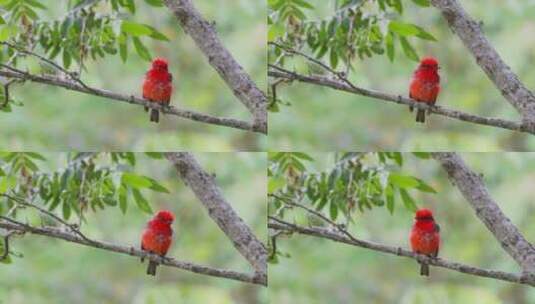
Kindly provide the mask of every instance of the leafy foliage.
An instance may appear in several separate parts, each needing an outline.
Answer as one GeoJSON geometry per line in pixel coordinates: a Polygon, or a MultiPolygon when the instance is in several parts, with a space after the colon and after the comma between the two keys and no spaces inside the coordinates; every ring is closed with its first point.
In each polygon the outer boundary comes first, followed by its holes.
{"type": "MultiPolygon", "coordinates": [[[[347,71],[352,68],[352,62],[358,59],[362,60],[377,55],[385,55],[393,62],[395,58],[396,46],[399,46],[405,55],[412,60],[418,61],[419,57],[409,39],[413,37],[431,41],[436,41],[434,36],[415,24],[403,22],[400,18],[405,8],[401,0],[381,0],[377,1],[359,0],[334,0],[328,1],[335,6],[332,15],[320,20],[315,20],[311,17],[316,9],[311,0],[270,0],[268,22],[269,27],[268,40],[282,46],[301,51],[318,59],[322,59],[326,57],[331,68],[335,69],[344,64],[347,71]]],[[[283,66],[289,57],[293,56],[274,44],[269,49],[269,57],[270,63],[283,66]]],[[[430,6],[428,0],[412,0],[413,4],[420,7],[430,6]]],[[[278,107],[276,103],[271,103],[270,111],[277,111],[278,107]]],[[[281,100],[281,104],[288,103],[281,100]]]]}
{"type": "MultiPolygon", "coordinates": [[[[83,222],[85,213],[90,209],[94,212],[110,207],[119,207],[124,214],[127,210],[129,203],[133,200],[140,210],[147,213],[153,213],[150,205],[142,193],[147,190],[166,193],[170,193],[167,189],[153,178],[135,173],[136,155],[130,152],[120,153],[101,154],[93,153],[74,153],[69,157],[65,168],[49,172],[42,169],[40,163],[46,159],[42,155],[35,153],[14,153],[0,153],[0,194],[7,194],[11,197],[23,199],[38,205],[42,205],[52,212],[60,212],[64,220],[69,220],[74,214],[83,222]]],[[[7,214],[10,210],[15,216],[18,208],[17,202],[5,196],[0,202],[0,214],[7,214]]]]}
{"type": "MultiPolygon", "coordinates": [[[[82,67],[84,60],[91,59],[96,60],[107,55],[116,55],[118,50],[123,61],[127,60],[127,45],[132,41],[139,56],[146,60],[150,60],[150,54],[140,38],[147,37],[154,39],[168,41],[167,37],[149,25],[135,22],[130,20],[137,10],[134,0],[82,0],[68,1],[67,11],[60,19],[48,20],[45,13],[48,8],[38,0],[0,0],[3,15],[0,19],[0,42],[8,41],[17,46],[44,54],[47,58],[52,59],[61,56],[63,67],[67,69],[75,62],[82,67]]],[[[10,60],[16,64],[18,57],[23,56],[10,46],[4,45],[0,59],[4,62],[10,60]]],[[[145,0],[147,4],[157,7],[162,5],[161,0],[145,0]]]]}
{"type": "MultiPolygon", "coordinates": [[[[296,209],[290,203],[300,203],[321,213],[334,222],[340,222],[343,217],[346,225],[353,222],[357,212],[363,213],[373,208],[386,207],[390,213],[394,213],[396,204],[400,201],[407,210],[414,211],[418,208],[410,192],[417,191],[431,193],[436,193],[435,189],[420,178],[402,172],[404,154],[397,152],[362,153],[353,152],[340,154],[335,157],[335,164],[327,170],[318,172],[311,170],[307,164],[312,164],[315,160],[305,153],[280,153],[270,153],[268,175],[269,214],[276,217],[284,218],[287,211],[296,209]]],[[[326,224],[313,217],[308,217],[312,224],[326,224]]],[[[429,158],[427,153],[418,153],[417,158],[429,158]]]]}

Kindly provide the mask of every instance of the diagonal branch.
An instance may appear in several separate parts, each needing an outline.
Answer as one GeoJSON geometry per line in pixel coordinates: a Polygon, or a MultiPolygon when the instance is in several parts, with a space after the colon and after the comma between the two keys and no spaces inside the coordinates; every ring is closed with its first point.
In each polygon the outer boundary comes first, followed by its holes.
{"type": "Polygon", "coordinates": [[[6,220],[3,216],[0,220],[0,228],[7,229],[11,231],[17,231],[21,233],[29,233],[59,239],[70,242],[80,244],[86,246],[137,257],[145,257],[164,265],[177,268],[195,273],[217,277],[235,280],[243,282],[266,286],[267,282],[266,278],[256,275],[252,275],[224,269],[219,269],[178,260],[168,257],[163,257],[151,254],[131,246],[125,246],[91,239],[87,240],[82,238],[78,235],[50,227],[35,227],[12,220],[6,220]]]}
{"type": "Polygon", "coordinates": [[[216,117],[193,111],[180,109],[172,106],[164,107],[156,103],[153,103],[132,95],[127,95],[81,85],[80,83],[49,75],[35,75],[6,66],[1,66],[5,69],[0,70],[0,76],[28,81],[61,87],[70,90],[107,98],[108,101],[115,100],[147,107],[157,109],[164,113],[195,121],[250,131],[262,133],[268,132],[248,122],[230,118],[216,117]]]}
{"type": "Polygon", "coordinates": [[[432,5],[441,11],[449,26],[457,35],[475,58],[477,63],[483,70],[508,101],[512,105],[522,114],[525,123],[535,126],[535,97],[531,91],[520,81],[518,77],[503,60],[482,32],[481,25],[468,15],[468,14],[457,0],[431,0],[432,5]]]}
{"type": "Polygon", "coordinates": [[[459,263],[453,262],[440,258],[431,258],[424,255],[419,255],[400,247],[395,247],[358,239],[354,237],[352,238],[334,231],[317,227],[305,227],[296,225],[276,218],[270,217],[268,224],[268,228],[280,231],[284,231],[290,233],[297,233],[331,240],[337,242],[385,253],[411,258],[431,265],[456,271],[467,274],[527,285],[535,287],[535,276],[526,274],[521,275],[499,271],[483,269],[459,263]]]}
{"type": "Polygon", "coordinates": [[[200,165],[190,153],[182,152],[176,153],[166,153],[166,158],[172,163],[183,180],[189,186],[206,209],[211,217],[232,242],[234,246],[247,260],[253,267],[259,275],[267,277],[267,250],[263,243],[253,234],[251,230],[239,216],[224,198],[218,186],[215,184],[213,176],[204,171],[200,165]]]}
{"type": "Polygon", "coordinates": [[[264,93],[259,89],[246,72],[223,45],[216,32],[213,25],[203,18],[203,16],[196,9],[191,0],[164,0],[165,5],[174,13],[184,31],[193,39],[201,51],[207,57],[210,64],[219,74],[221,78],[225,81],[236,97],[247,107],[254,117],[256,127],[260,130],[267,130],[267,98],[264,93]]]}
{"type": "Polygon", "coordinates": [[[427,104],[416,102],[406,97],[399,95],[394,95],[362,88],[352,85],[347,84],[347,82],[319,75],[312,75],[308,76],[300,74],[275,66],[271,66],[267,76],[278,78],[282,78],[331,88],[337,90],[373,98],[377,101],[383,101],[390,102],[427,110],[432,113],[459,120],[477,124],[523,132],[535,135],[535,127],[525,123],[521,123],[497,118],[483,117],[445,108],[440,106],[428,106],[427,104]]]}
{"type": "Polygon", "coordinates": [[[493,234],[502,247],[521,267],[525,273],[530,273],[535,274],[535,247],[527,241],[517,228],[505,214],[501,210],[498,205],[492,198],[489,192],[483,182],[482,177],[470,169],[458,154],[454,153],[433,153],[433,158],[440,163],[452,182],[459,190],[466,200],[475,211],[477,216],[493,234]]]}

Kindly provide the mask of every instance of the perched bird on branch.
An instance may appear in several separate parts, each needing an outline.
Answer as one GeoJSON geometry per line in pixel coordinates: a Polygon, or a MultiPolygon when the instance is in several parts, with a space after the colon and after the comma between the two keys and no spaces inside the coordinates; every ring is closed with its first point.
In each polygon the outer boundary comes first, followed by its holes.
{"type": "MultiPolygon", "coordinates": [[[[169,105],[173,89],[172,84],[172,74],[168,72],[168,63],[166,59],[160,58],[155,58],[152,62],[152,66],[146,74],[143,85],[143,98],[153,102],[168,106],[169,105]]],[[[151,108],[150,121],[159,122],[159,111],[151,108]]],[[[148,111],[147,106],[144,110],[148,111]]]]}
{"type": "MultiPolygon", "coordinates": [[[[422,254],[432,257],[437,257],[438,255],[440,243],[440,227],[434,220],[432,211],[428,209],[419,209],[416,213],[415,220],[410,235],[410,242],[413,253],[422,254]]],[[[422,263],[420,273],[423,276],[429,276],[429,265],[422,263]]]]}
{"type": "MultiPolygon", "coordinates": [[[[141,247],[142,250],[162,256],[162,257],[166,255],[172,242],[173,232],[171,225],[175,218],[174,214],[171,211],[161,210],[148,222],[146,227],[142,234],[141,247]]],[[[146,274],[155,276],[158,263],[151,260],[149,263],[146,274]]],[[[141,262],[145,261],[142,257],[141,262]]]]}
{"type": "MultiPolygon", "coordinates": [[[[416,70],[414,71],[412,79],[410,83],[409,97],[419,102],[423,102],[433,106],[436,102],[437,97],[440,91],[440,77],[438,73],[439,66],[438,65],[438,61],[432,57],[424,57],[421,61],[416,70]]],[[[425,110],[419,108],[417,111],[416,121],[423,123],[425,122],[425,110]]],[[[411,105],[410,109],[411,113],[413,109],[411,105]]]]}

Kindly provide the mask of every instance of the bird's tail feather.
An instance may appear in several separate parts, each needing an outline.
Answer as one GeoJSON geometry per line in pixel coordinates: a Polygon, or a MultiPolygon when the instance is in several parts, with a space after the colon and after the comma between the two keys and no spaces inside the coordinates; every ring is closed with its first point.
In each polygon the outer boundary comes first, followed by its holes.
{"type": "Polygon", "coordinates": [[[154,122],[158,123],[159,121],[159,111],[155,109],[152,109],[151,112],[150,117],[150,121],[153,122],[154,122]]]}
{"type": "Polygon", "coordinates": [[[425,276],[429,276],[429,265],[424,263],[421,263],[420,274],[420,275],[425,276]]]}
{"type": "Polygon", "coordinates": [[[424,123],[425,121],[425,110],[421,109],[418,109],[416,118],[416,122],[419,122],[424,123]]]}
{"type": "Polygon", "coordinates": [[[155,276],[156,274],[156,269],[158,265],[158,263],[153,261],[149,261],[149,264],[147,270],[147,274],[150,275],[155,276]]]}

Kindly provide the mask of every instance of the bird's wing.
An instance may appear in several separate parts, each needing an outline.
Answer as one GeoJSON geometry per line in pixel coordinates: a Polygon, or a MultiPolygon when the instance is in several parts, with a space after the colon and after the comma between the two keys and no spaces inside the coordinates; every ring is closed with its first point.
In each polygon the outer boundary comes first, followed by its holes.
{"type": "Polygon", "coordinates": [[[437,223],[433,224],[436,225],[434,227],[436,232],[440,232],[440,227],[437,223]]]}

